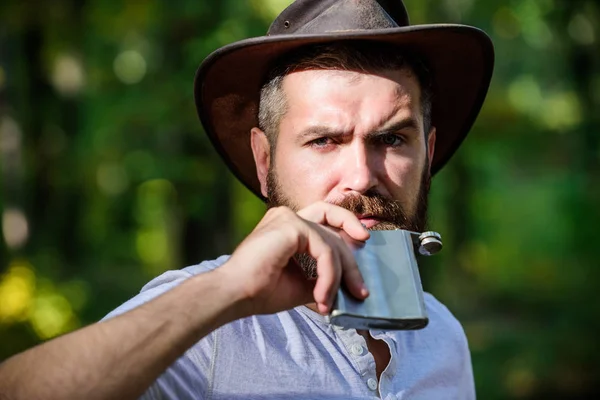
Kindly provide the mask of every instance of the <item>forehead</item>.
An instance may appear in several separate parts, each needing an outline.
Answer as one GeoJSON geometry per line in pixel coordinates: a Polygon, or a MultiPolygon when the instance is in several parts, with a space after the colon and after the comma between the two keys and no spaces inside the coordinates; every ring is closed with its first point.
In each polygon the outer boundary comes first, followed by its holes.
{"type": "Polygon", "coordinates": [[[313,69],[298,71],[288,74],[283,81],[283,89],[286,99],[288,116],[294,118],[319,119],[319,115],[326,115],[328,119],[347,116],[379,118],[383,119],[393,117],[393,112],[411,113],[418,120],[422,120],[420,113],[420,99],[421,93],[418,79],[409,68],[368,72],[313,69]]]}

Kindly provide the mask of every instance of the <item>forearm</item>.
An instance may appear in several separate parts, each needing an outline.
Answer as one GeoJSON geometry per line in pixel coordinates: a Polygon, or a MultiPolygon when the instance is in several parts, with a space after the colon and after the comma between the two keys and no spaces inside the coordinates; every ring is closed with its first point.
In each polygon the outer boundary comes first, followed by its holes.
{"type": "Polygon", "coordinates": [[[227,289],[217,270],[191,278],[167,293],[127,313],[104,322],[98,323],[50,341],[11,358],[0,366],[0,392],[9,400],[32,399],[123,399],[139,397],[157,377],[191,346],[216,328],[241,316],[236,311],[237,293],[227,289]]]}

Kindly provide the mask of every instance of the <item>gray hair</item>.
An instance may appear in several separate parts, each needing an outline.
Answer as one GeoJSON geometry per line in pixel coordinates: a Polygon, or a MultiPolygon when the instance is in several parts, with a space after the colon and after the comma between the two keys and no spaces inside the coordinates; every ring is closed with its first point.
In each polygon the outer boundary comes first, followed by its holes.
{"type": "Polygon", "coordinates": [[[258,118],[259,122],[259,128],[265,132],[272,148],[274,148],[279,130],[280,121],[287,111],[287,102],[282,87],[285,76],[296,71],[312,69],[331,70],[341,70],[367,72],[401,69],[409,69],[418,79],[421,89],[421,106],[425,135],[428,135],[431,127],[431,111],[432,95],[430,74],[423,62],[415,55],[389,44],[373,42],[357,42],[341,43],[337,43],[308,46],[285,56],[277,62],[268,75],[265,84],[261,87],[258,118]]]}

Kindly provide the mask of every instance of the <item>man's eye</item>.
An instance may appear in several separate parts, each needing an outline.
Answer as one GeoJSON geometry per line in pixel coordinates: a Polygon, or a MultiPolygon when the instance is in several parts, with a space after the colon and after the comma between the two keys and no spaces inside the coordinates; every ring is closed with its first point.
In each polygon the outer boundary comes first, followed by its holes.
{"type": "Polygon", "coordinates": [[[387,146],[397,146],[401,145],[404,141],[403,138],[398,135],[392,134],[386,134],[388,135],[383,135],[380,139],[382,144],[386,145],[387,146]]]}
{"type": "Polygon", "coordinates": [[[331,143],[331,138],[325,137],[321,137],[323,138],[318,138],[311,141],[310,143],[312,146],[321,147],[325,146],[331,143]]]}

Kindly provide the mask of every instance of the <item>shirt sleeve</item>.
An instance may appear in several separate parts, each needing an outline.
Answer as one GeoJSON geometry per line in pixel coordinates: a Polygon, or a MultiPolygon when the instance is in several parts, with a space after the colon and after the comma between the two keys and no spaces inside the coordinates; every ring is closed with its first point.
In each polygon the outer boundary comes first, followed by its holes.
{"type": "MultiPolygon", "coordinates": [[[[436,344],[432,356],[437,366],[435,375],[429,381],[432,390],[441,390],[445,394],[441,397],[471,400],[476,398],[473,372],[470,352],[466,335],[462,325],[446,307],[429,293],[424,293],[431,322],[431,342],[436,344]]],[[[441,393],[437,393],[433,398],[440,398],[441,393]]]]}
{"type": "Polygon", "coordinates": [[[214,345],[214,333],[204,338],[191,348],[162,374],[148,389],[141,399],[146,400],[193,400],[210,398],[213,365],[212,354],[212,349],[214,345]]]}
{"type": "Polygon", "coordinates": [[[164,273],[146,284],[137,295],[106,315],[102,320],[106,320],[127,312],[163,294],[177,286],[190,277],[213,270],[225,263],[229,257],[227,254],[214,260],[205,261],[197,265],[190,266],[180,270],[171,270],[164,273]]]}
{"type": "Polygon", "coordinates": [[[458,393],[462,394],[464,399],[471,399],[475,400],[476,396],[475,393],[474,378],[471,357],[467,337],[461,324],[456,321],[457,328],[456,329],[457,334],[455,339],[458,353],[459,355],[457,359],[458,381],[457,383],[458,387],[458,393]]]}
{"type": "Polygon", "coordinates": [[[146,284],[138,294],[109,313],[101,320],[104,321],[130,311],[176,287],[184,281],[192,276],[192,274],[184,270],[177,270],[175,271],[168,271],[146,284]]]}
{"type": "MultiPolygon", "coordinates": [[[[148,389],[141,399],[148,400],[158,400],[177,399],[186,400],[207,398],[207,394],[211,387],[209,380],[212,368],[212,358],[213,348],[215,344],[214,333],[211,333],[193,346],[164,372],[148,389]]],[[[103,321],[125,313],[161,295],[174,288],[192,276],[212,270],[222,264],[227,258],[220,258],[214,261],[208,261],[198,265],[179,270],[168,271],[151,281],[143,287],[140,293],[105,316],[103,321]]]]}

